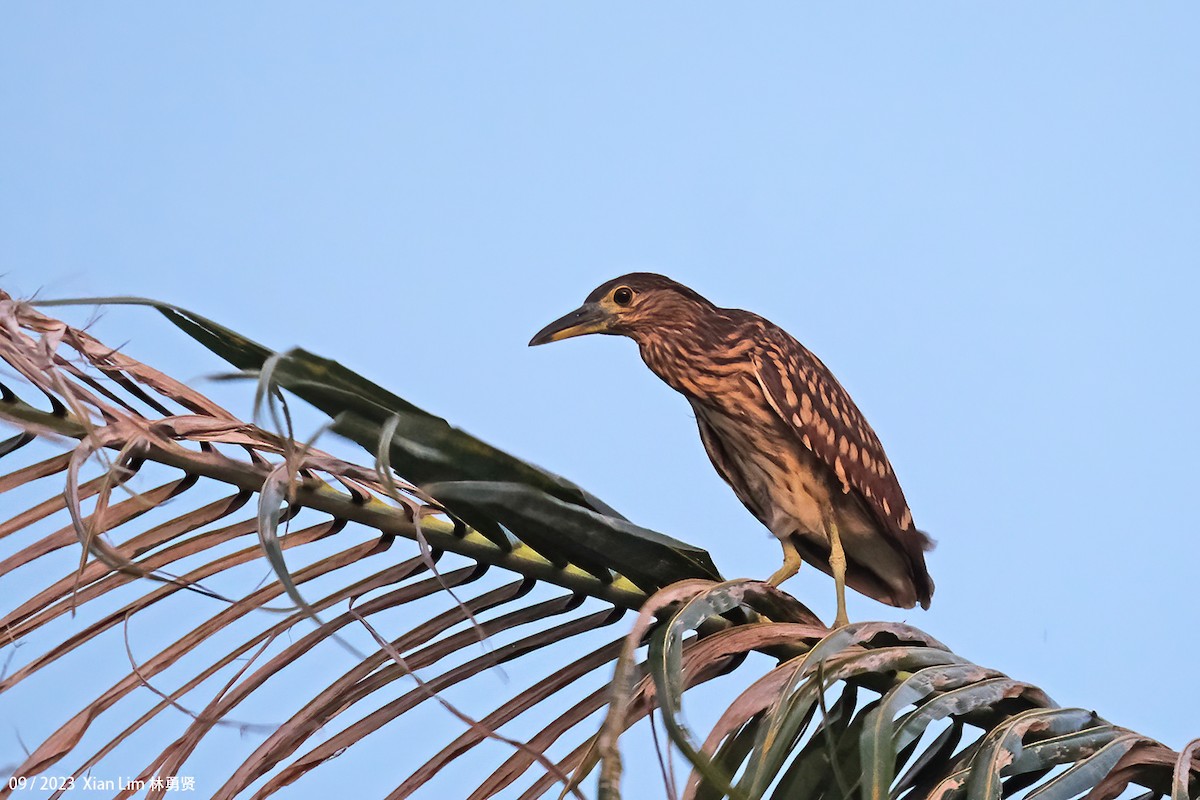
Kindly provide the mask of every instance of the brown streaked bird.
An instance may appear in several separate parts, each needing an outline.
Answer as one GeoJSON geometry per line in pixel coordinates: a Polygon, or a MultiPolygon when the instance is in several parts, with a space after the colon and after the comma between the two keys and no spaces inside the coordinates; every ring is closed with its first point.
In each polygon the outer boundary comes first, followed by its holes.
{"type": "Polygon", "coordinates": [[[663,380],[686,397],[693,408],[702,442],[714,466],[745,506],[782,542],[784,564],[768,581],[776,586],[795,574],[805,560],[835,578],[837,597],[836,626],[846,625],[845,585],[881,602],[898,607],[929,606],[934,587],[925,565],[924,552],[932,548],[931,539],[915,528],[905,497],[877,436],[850,397],[826,366],[790,334],[758,315],[738,309],[719,308],[686,286],[654,273],[630,273],[596,287],[580,308],[547,325],[530,340],[532,346],[592,333],[628,336],[638,344],[644,362],[663,380]]]}

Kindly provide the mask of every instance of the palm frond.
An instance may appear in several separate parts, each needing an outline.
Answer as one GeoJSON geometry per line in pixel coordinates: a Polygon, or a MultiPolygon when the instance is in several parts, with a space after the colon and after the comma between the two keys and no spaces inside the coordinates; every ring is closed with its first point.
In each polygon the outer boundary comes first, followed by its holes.
{"type": "MultiPolygon", "coordinates": [[[[140,782],[176,774],[218,725],[256,732],[259,726],[235,721],[240,708],[267,684],[323,648],[345,649],[354,663],[323,685],[307,687],[307,698],[213,788],[215,796],[232,796],[255,786],[264,797],[451,687],[485,676],[499,666],[575,639],[593,637],[678,574],[716,575],[704,552],[633,525],[581,490],[442,424],[431,439],[428,424],[386,440],[399,467],[444,479],[435,489],[444,499],[374,468],[361,467],[237,418],[199,392],[8,296],[0,296],[0,354],[13,373],[3,380],[0,416],[20,429],[3,450],[5,506],[30,502],[0,526],[13,549],[0,563],[0,578],[10,587],[56,566],[64,571],[34,592],[6,591],[1,623],[11,655],[0,689],[9,693],[45,672],[114,646],[114,637],[130,637],[129,670],[47,734],[12,773],[84,775],[145,731],[179,727],[135,773],[140,782]],[[209,605],[202,615],[148,656],[136,658],[138,616],[196,602],[209,605]],[[361,635],[363,626],[394,631],[397,611],[403,627],[382,647],[361,635]],[[132,718],[89,753],[84,747],[94,729],[132,718]],[[89,611],[86,625],[56,638],[56,633],[79,610],[89,611]],[[594,551],[546,534],[575,531],[594,551]],[[419,670],[419,685],[389,698],[419,670]],[[395,542],[408,540],[411,550],[397,560],[395,542]],[[46,397],[46,408],[26,401],[31,392],[46,397]],[[157,701],[142,711],[147,689],[157,701]],[[491,569],[510,574],[498,582],[491,569]]],[[[527,699],[576,691],[579,680],[603,685],[595,671],[612,658],[613,645],[598,647],[549,692],[541,685],[497,710],[508,721],[528,710],[527,699]]],[[[379,410],[356,395],[347,402],[372,409],[370,418],[340,407],[335,413],[372,446],[397,413],[436,419],[379,390],[395,407],[379,410]]],[[[272,374],[279,379],[312,362],[276,358],[272,374]]],[[[533,750],[517,749],[528,757],[524,767],[550,763],[533,750]]]]}
{"type": "MultiPolygon", "coordinates": [[[[693,765],[684,800],[740,798],[1003,798],[1023,791],[1026,798],[1116,798],[1134,783],[1158,796],[1193,797],[1200,788],[1200,746],[1195,742],[1178,755],[1157,741],[1107,722],[1094,711],[1059,707],[1037,687],[970,663],[922,631],[897,623],[861,622],[830,632],[787,596],[762,583],[686,581],[663,590],[646,602],[620,661],[598,753],[605,761],[600,780],[601,798],[617,797],[621,755],[616,740],[633,722],[658,709],[673,743],[693,765]],[[778,660],[734,699],[701,743],[696,740],[682,717],[684,692],[725,672],[754,651],[770,653],[778,660]],[[703,629],[735,612],[742,616],[740,623],[703,635],[703,629]],[[648,657],[639,665],[634,658],[635,647],[649,635],[648,657]]],[[[562,768],[589,771],[597,760],[581,756],[562,762],[562,768]]]]}
{"type": "MultiPolygon", "coordinates": [[[[41,682],[87,689],[90,698],[23,721],[39,738],[10,774],[87,776],[103,769],[137,777],[113,795],[165,797],[168,777],[185,774],[227,728],[244,737],[203,776],[211,797],[268,797],[341,763],[333,760],[434,709],[440,724],[421,728],[422,755],[384,765],[381,794],[445,796],[446,780],[472,798],[581,795],[597,773],[601,799],[620,796],[627,730],[656,716],[689,770],[683,798],[1113,798],[1137,784],[1150,796],[1186,800],[1200,791],[1200,741],[1177,752],[1082,709],[1059,708],[1039,688],[966,661],[927,634],[906,625],[866,622],[831,631],[796,599],[762,582],[722,580],[705,551],[635,525],[577,485],[497,450],[337,364],[300,350],[277,354],[210,320],[176,307],[127,298],[109,301],[152,305],[185,332],[259,383],[258,397],[275,429],[243,421],[201,393],[0,292],[0,355],[11,371],[0,379],[0,417],[17,431],[0,445],[0,488],[7,511],[0,527],[2,702],[41,682]],[[287,393],[328,414],[331,428],[376,458],[368,468],[297,441],[281,399],[287,393]],[[696,686],[741,686],[701,737],[684,717],[696,686]],[[490,686],[483,710],[468,714],[454,700],[467,686],[490,686]],[[520,684],[497,694],[494,677],[505,664],[520,672],[520,684]],[[630,631],[609,632],[629,609],[639,612],[630,631]]],[[[10,780],[0,798],[23,788],[10,780]]]]}

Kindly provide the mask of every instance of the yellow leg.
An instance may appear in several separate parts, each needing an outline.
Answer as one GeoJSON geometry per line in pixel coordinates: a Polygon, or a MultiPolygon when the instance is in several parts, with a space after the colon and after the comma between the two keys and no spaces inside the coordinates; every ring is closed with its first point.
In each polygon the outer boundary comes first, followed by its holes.
{"type": "Polygon", "coordinates": [[[784,561],[782,566],[766,581],[774,586],[778,586],[798,572],[802,563],[800,555],[789,537],[780,540],[784,553],[784,561]]]}
{"type": "Polygon", "coordinates": [[[845,589],[846,560],[837,525],[831,516],[827,520],[827,526],[831,547],[829,562],[835,581],[837,600],[837,610],[834,624],[834,628],[839,628],[849,624],[846,608],[845,589]]]}

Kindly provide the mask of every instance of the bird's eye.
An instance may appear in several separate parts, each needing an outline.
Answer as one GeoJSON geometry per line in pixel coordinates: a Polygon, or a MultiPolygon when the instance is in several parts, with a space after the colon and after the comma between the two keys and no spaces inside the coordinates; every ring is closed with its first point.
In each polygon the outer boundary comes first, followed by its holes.
{"type": "Polygon", "coordinates": [[[622,286],[616,289],[612,296],[613,300],[617,305],[624,306],[628,306],[633,297],[633,292],[630,288],[622,286]]]}

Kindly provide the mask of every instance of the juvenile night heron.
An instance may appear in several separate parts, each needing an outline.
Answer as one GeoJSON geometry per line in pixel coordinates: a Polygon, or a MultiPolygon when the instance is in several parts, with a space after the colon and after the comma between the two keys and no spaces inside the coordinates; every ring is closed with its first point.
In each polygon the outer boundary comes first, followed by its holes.
{"type": "Polygon", "coordinates": [[[911,609],[917,602],[927,609],[934,588],[923,557],[933,542],[915,527],[905,497],[878,438],[848,394],[824,364],[786,331],[754,313],[717,307],[689,288],[656,273],[633,273],[606,282],[593,291],[580,308],[549,324],[532,338],[530,346],[596,332],[633,338],[650,370],[688,399],[695,413],[701,439],[714,466],[742,503],[782,542],[784,563],[768,582],[777,585],[794,575],[805,560],[834,577],[837,594],[836,626],[846,625],[845,585],[889,605],[911,609]]]}

